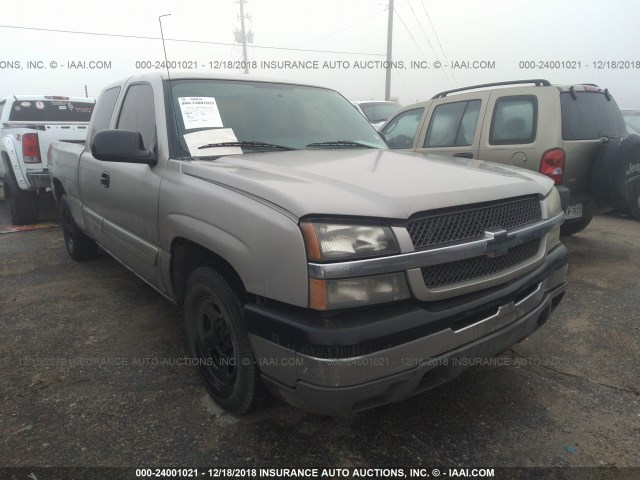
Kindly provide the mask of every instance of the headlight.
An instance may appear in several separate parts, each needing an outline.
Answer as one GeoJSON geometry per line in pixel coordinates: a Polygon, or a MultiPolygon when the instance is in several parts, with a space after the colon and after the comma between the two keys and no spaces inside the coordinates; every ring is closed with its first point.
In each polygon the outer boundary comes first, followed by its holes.
{"type": "Polygon", "coordinates": [[[330,280],[310,279],[310,307],[317,310],[324,310],[354,307],[395,301],[409,298],[410,294],[404,273],[395,273],[376,276],[330,280]]]}
{"type": "Polygon", "coordinates": [[[544,201],[547,211],[547,218],[551,218],[559,214],[562,210],[561,200],[560,195],[557,188],[553,187],[550,193],[545,197],[544,201]]]}
{"type": "Polygon", "coordinates": [[[319,261],[329,261],[361,258],[393,254],[399,251],[394,235],[389,227],[349,225],[317,222],[302,222],[301,227],[305,241],[309,259],[319,261]]]}
{"type": "MultiPolygon", "coordinates": [[[[546,208],[547,218],[553,218],[562,212],[561,198],[557,188],[553,187],[551,191],[544,200],[544,204],[546,208]]],[[[556,225],[547,235],[547,244],[546,246],[548,252],[560,242],[560,225],[556,225]]]]}

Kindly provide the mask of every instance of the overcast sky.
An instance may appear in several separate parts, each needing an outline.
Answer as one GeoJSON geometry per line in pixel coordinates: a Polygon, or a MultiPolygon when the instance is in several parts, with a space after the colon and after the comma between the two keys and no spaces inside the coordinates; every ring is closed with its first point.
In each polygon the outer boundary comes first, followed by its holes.
{"type": "MultiPolygon", "coordinates": [[[[391,94],[405,104],[429,98],[439,91],[477,83],[529,78],[545,78],[554,83],[595,83],[609,88],[622,108],[640,108],[640,0],[593,1],[532,0],[395,0],[393,59],[404,63],[392,73],[391,94]],[[474,62],[488,62],[484,68],[474,68],[474,62]],[[438,69],[433,65],[437,61],[443,65],[438,69]],[[461,68],[452,68],[456,61],[461,68]]],[[[240,25],[237,0],[125,1],[93,2],[70,0],[17,2],[12,0],[3,2],[0,32],[0,96],[34,93],[84,96],[85,84],[90,96],[97,96],[104,85],[137,72],[143,60],[154,65],[164,59],[157,16],[171,13],[163,21],[168,60],[191,62],[199,72],[240,72],[233,68],[215,69],[215,62],[242,61],[242,48],[235,44],[234,31],[240,25]],[[102,61],[108,68],[90,69],[88,61],[102,61]],[[35,30],[31,28],[105,34],[93,35],[35,30]],[[85,68],[76,68],[68,62],[85,62],[85,68]]],[[[335,88],[352,100],[384,99],[385,70],[371,62],[385,61],[388,11],[388,0],[249,0],[245,5],[247,31],[252,30],[254,43],[249,45],[247,58],[258,66],[251,72],[263,76],[313,82],[335,88]],[[318,62],[315,69],[262,68],[265,61],[318,62]]]]}

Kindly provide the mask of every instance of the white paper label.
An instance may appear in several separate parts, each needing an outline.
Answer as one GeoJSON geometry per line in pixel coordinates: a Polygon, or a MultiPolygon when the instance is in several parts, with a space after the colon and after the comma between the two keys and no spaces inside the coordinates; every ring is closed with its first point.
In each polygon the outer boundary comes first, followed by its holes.
{"type": "Polygon", "coordinates": [[[222,143],[227,142],[236,142],[237,138],[231,128],[217,128],[219,129],[203,130],[183,135],[189,149],[190,154],[194,157],[205,156],[214,156],[240,154],[244,153],[240,147],[235,146],[227,147],[221,146],[215,147],[199,148],[205,145],[222,143]]]}
{"type": "Polygon", "coordinates": [[[185,127],[185,129],[204,128],[218,128],[223,127],[222,121],[215,97],[179,97],[179,102],[185,127]]]}

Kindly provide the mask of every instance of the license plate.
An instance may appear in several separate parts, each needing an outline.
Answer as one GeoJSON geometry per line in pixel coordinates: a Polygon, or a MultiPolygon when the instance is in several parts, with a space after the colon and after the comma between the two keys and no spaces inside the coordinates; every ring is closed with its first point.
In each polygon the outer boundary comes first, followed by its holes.
{"type": "Polygon", "coordinates": [[[582,203],[575,203],[577,204],[572,204],[568,206],[566,211],[565,214],[565,219],[579,218],[582,217],[582,213],[583,205],[582,203]]]}

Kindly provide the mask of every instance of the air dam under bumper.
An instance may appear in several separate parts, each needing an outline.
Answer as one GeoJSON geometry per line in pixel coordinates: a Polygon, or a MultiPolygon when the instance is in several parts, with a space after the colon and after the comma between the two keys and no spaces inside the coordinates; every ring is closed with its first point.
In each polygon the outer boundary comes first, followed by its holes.
{"type": "MultiPolygon", "coordinates": [[[[488,299],[504,298],[511,300],[501,304],[489,315],[461,324],[455,320],[461,304],[451,308],[449,326],[400,344],[389,343],[390,347],[353,356],[334,358],[320,357],[289,348],[276,341],[267,340],[251,328],[259,320],[255,312],[247,312],[252,347],[264,381],[269,390],[289,403],[314,413],[329,415],[346,415],[403,399],[417,393],[436,387],[453,379],[478,360],[499,354],[528,336],[547,321],[551,312],[560,302],[566,288],[567,250],[562,244],[547,255],[546,263],[518,281],[489,291],[488,299]]],[[[417,308],[405,318],[427,317],[424,311],[417,308]]],[[[477,298],[466,304],[477,310],[477,298]]],[[[447,318],[447,312],[440,309],[437,316],[447,318]]],[[[291,322],[288,317],[286,326],[291,329],[291,322]]],[[[266,323],[273,322],[273,316],[266,323]]]]}

